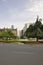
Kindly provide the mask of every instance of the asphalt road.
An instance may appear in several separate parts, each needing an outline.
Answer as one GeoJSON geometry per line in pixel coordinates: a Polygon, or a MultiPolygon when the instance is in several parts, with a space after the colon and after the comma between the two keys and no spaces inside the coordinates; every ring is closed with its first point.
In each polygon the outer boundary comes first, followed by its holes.
{"type": "Polygon", "coordinates": [[[21,45],[7,44],[0,44],[0,65],[43,65],[43,45],[39,44],[41,45],[21,45]]]}

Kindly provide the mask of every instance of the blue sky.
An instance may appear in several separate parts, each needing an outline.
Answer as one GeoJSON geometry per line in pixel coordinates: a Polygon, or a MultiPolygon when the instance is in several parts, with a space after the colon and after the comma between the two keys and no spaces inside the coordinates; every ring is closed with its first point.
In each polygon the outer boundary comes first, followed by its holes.
{"type": "Polygon", "coordinates": [[[43,20],[43,0],[0,0],[0,26],[1,28],[6,27],[11,27],[11,25],[14,25],[15,28],[22,29],[23,28],[25,23],[34,23],[37,16],[38,14],[40,18],[41,17],[43,20]]]}

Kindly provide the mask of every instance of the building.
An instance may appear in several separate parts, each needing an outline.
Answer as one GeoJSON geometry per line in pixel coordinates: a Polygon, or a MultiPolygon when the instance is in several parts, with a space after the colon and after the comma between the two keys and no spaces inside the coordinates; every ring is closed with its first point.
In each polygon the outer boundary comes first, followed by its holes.
{"type": "Polygon", "coordinates": [[[30,26],[31,23],[26,23],[23,29],[23,36],[24,34],[29,26],[30,26]]]}
{"type": "Polygon", "coordinates": [[[19,31],[16,27],[16,29],[12,29],[12,31],[15,35],[16,36],[19,38],[20,38],[20,29],[19,31]]]}
{"type": "Polygon", "coordinates": [[[23,26],[25,27],[20,31],[20,38],[24,38],[25,37],[24,34],[29,26],[30,26],[31,23],[27,23],[23,26]]]}
{"type": "Polygon", "coordinates": [[[0,32],[7,31],[7,30],[11,30],[14,35],[17,36],[18,36],[18,32],[16,27],[16,29],[6,28],[2,28],[4,29],[0,29],[0,32]]]}
{"type": "Polygon", "coordinates": [[[14,29],[14,25],[11,25],[11,29],[14,29]]]}
{"type": "Polygon", "coordinates": [[[21,30],[20,33],[20,38],[23,38],[23,30],[21,30]]]}

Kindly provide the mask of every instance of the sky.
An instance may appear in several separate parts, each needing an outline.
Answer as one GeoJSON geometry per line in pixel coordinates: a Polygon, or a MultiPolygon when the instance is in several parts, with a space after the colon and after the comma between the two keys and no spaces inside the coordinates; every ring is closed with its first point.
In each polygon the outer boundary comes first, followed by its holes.
{"type": "Polygon", "coordinates": [[[43,0],[0,0],[0,28],[7,27],[5,28],[10,28],[12,24],[13,26],[14,24],[14,28],[23,29],[23,28],[26,22],[27,23],[34,23],[37,17],[37,15],[41,18],[42,18],[43,21],[43,0]]]}

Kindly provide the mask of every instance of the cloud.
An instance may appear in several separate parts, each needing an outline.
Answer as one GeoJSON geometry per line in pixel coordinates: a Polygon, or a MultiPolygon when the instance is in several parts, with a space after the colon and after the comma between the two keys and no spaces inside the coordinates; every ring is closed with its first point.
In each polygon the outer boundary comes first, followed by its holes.
{"type": "MultiPolygon", "coordinates": [[[[7,5],[8,7],[9,19],[9,24],[12,23],[13,24],[17,24],[14,26],[16,26],[21,29],[25,22],[26,24],[28,21],[28,23],[36,21],[35,20],[37,15],[39,15],[39,17],[43,18],[43,1],[41,0],[25,0],[28,1],[24,4],[26,5],[23,5],[23,6],[18,3],[20,6],[16,6],[16,4],[14,8],[11,3],[10,1],[9,5],[7,5]],[[21,6],[22,10],[20,8],[21,6]],[[11,4],[11,7],[10,5],[11,4]],[[18,27],[18,25],[19,25],[19,26],[18,27]]],[[[8,0],[1,0],[5,2],[6,1],[8,0]]],[[[13,0],[12,0],[12,4],[13,2],[13,0]]],[[[9,0],[8,1],[9,3],[9,0]]],[[[24,2],[25,2],[25,1],[24,0],[24,2]]]]}
{"type": "Polygon", "coordinates": [[[1,1],[6,2],[8,0],[3,0],[1,1]]]}
{"type": "Polygon", "coordinates": [[[27,13],[28,11],[28,15],[29,15],[31,20],[33,20],[33,18],[35,18],[38,14],[40,18],[41,17],[43,20],[43,1],[41,0],[33,0],[35,1],[31,0],[30,4],[27,4],[25,10],[27,13]]]}

